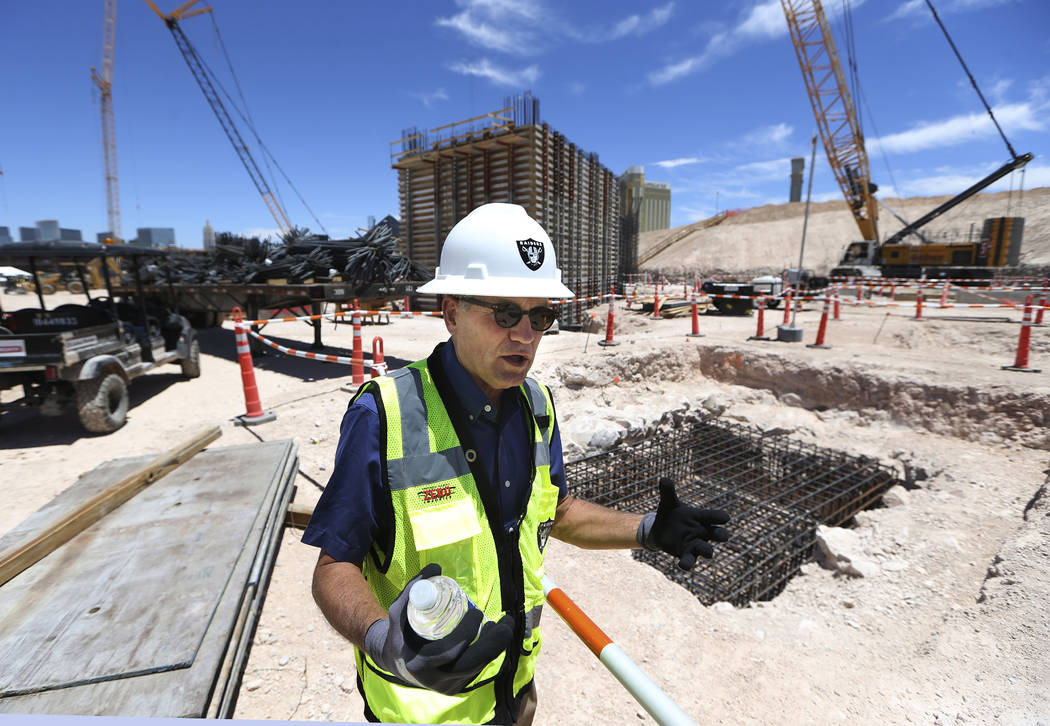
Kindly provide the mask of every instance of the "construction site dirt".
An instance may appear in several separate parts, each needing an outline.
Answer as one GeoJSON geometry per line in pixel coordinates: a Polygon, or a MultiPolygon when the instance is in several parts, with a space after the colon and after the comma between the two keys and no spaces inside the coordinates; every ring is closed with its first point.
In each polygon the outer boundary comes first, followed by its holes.
{"type": "MultiPolygon", "coordinates": [[[[655,320],[616,304],[616,347],[598,347],[607,306],[596,306],[594,332],[562,332],[542,342],[533,376],[552,387],[568,461],[673,428],[690,414],[756,427],[764,434],[874,459],[893,469],[904,484],[884,494],[878,506],[853,516],[847,531],[825,533],[834,557],[807,561],[774,599],[739,608],[723,601],[706,607],[693,594],[625,551],[583,551],[553,540],[546,557],[548,573],[695,721],[705,723],[1033,723],[1050,720],[1050,622],[1046,606],[1050,599],[1050,331],[1032,328],[1031,363],[1041,374],[1002,370],[1014,361],[1021,315],[1014,309],[927,310],[924,323],[915,321],[912,307],[843,306],[841,320],[829,322],[825,350],[799,344],[747,340],[756,330],[753,316],[700,315],[701,338],[690,338],[690,317],[655,320]]],[[[71,421],[18,410],[2,420],[0,456],[7,505],[0,512],[0,532],[6,532],[100,462],[133,453],[159,451],[205,424],[222,423],[224,445],[290,438],[299,445],[300,471],[295,503],[310,507],[330,474],[349,387],[349,367],[269,353],[254,362],[261,403],[277,420],[247,430],[232,423],[245,406],[231,325],[201,331],[202,377],[176,385],[178,368],[136,383],[126,427],[104,437],[86,435],[71,421]]],[[[286,530],[241,686],[236,712],[238,718],[358,721],[363,718],[351,647],[329,627],[312,601],[309,584],[317,551],[299,543],[300,530],[286,530]]],[[[548,612],[538,674],[538,724],[646,723],[652,720],[564,624],[548,612]]],[[[381,335],[391,369],[424,356],[447,335],[441,319],[393,316],[389,325],[364,326],[365,351],[381,335]]],[[[266,326],[262,334],[288,346],[308,350],[314,330],[302,322],[266,326]]],[[[326,354],[350,356],[352,326],[325,323],[326,354]]],[[[815,338],[822,305],[810,301],[796,317],[807,344],[815,338]]],[[[17,309],[25,299],[4,293],[3,309],[17,309]]],[[[782,313],[772,312],[765,322],[772,331],[782,313]]]]}

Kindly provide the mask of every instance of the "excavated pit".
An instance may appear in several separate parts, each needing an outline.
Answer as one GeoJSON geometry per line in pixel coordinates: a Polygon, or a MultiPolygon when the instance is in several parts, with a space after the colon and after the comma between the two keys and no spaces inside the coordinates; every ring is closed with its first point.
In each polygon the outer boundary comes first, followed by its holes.
{"type": "Polygon", "coordinates": [[[759,429],[706,418],[689,418],[670,430],[566,464],[566,476],[571,494],[624,511],[643,513],[658,508],[658,479],[666,476],[676,482],[679,499],[698,507],[723,509],[732,515],[731,540],[718,546],[718,557],[699,561],[691,572],[682,572],[675,559],[663,553],[635,552],[635,557],[662,571],[669,579],[684,586],[706,605],[722,601],[741,606],[751,601],[772,599],[812,556],[818,525],[846,526],[857,512],[875,505],[884,492],[899,482],[893,469],[873,459],[802,443],[785,437],[764,435],[759,429]]]}

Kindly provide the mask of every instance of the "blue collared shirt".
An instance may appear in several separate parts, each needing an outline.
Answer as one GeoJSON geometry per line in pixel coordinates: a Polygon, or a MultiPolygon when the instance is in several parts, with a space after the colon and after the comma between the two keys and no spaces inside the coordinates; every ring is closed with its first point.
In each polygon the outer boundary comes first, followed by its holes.
{"type": "MultiPolygon", "coordinates": [[[[349,407],[342,420],[333,473],[317,504],[302,539],[306,544],[320,547],[335,560],[360,564],[382,529],[391,523],[381,521],[377,504],[390,496],[383,483],[380,453],[381,426],[373,396],[363,395],[349,407]]],[[[502,523],[505,531],[515,526],[531,490],[532,442],[527,416],[531,415],[517,389],[508,389],[503,392],[498,410],[490,402],[458,360],[450,340],[439,352],[446,374],[464,412],[482,464],[492,485],[498,489],[502,523]]],[[[552,483],[559,488],[559,500],[567,494],[559,428],[556,421],[551,442],[550,472],[552,483]]]]}

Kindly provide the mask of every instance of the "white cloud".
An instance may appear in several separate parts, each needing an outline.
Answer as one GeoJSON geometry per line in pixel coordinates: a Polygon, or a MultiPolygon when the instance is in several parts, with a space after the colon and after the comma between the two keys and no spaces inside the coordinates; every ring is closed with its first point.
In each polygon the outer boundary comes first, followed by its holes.
{"type": "MultiPolygon", "coordinates": [[[[881,144],[884,151],[891,153],[904,153],[954,145],[973,139],[996,135],[996,130],[987,114],[974,112],[935,122],[921,122],[914,128],[874,140],[875,144],[881,144]]],[[[997,106],[993,111],[1008,138],[1012,132],[1024,130],[1039,131],[1046,127],[1045,110],[1037,108],[1031,103],[1017,103],[997,106]]]]}
{"type": "Polygon", "coordinates": [[[749,163],[737,166],[733,171],[735,176],[745,175],[750,182],[762,181],[774,179],[788,179],[790,175],[790,158],[784,158],[749,163]]]}
{"type": "Polygon", "coordinates": [[[748,15],[737,28],[736,32],[743,36],[762,38],[775,38],[786,33],[787,29],[786,20],[780,0],[770,0],[753,7],[748,15]]]}
{"type": "Polygon", "coordinates": [[[485,78],[498,85],[521,87],[534,84],[540,76],[540,71],[538,65],[531,65],[525,68],[517,70],[500,67],[492,64],[488,59],[484,58],[473,62],[457,61],[449,66],[450,70],[463,75],[485,78]]]}
{"type": "Polygon", "coordinates": [[[674,159],[659,161],[654,163],[654,165],[667,169],[671,169],[680,166],[695,164],[703,161],[703,159],[696,157],[683,157],[674,159]]]}
{"type": "Polygon", "coordinates": [[[654,8],[644,15],[633,14],[617,22],[605,37],[610,40],[632,35],[641,36],[664,25],[670,19],[675,5],[672,1],[664,5],[654,8]]]}
{"type": "Polygon", "coordinates": [[[713,33],[701,53],[682,60],[672,62],[659,69],[648,74],[649,82],[653,85],[664,85],[684,76],[694,73],[706,67],[716,60],[732,53],[745,41],[778,37],[788,32],[780,0],[766,0],[751,8],[735,27],[729,30],[721,30],[713,33]]]}
{"type": "Polygon", "coordinates": [[[450,99],[446,91],[442,88],[439,88],[434,91],[427,93],[415,93],[411,95],[418,99],[425,107],[430,108],[432,103],[439,101],[445,101],[450,99]]]}
{"type": "Polygon", "coordinates": [[[492,50],[514,54],[528,54],[534,51],[536,38],[534,27],[543,19],[540,4],[526,0],[462,0],[457,3],[463,10],[449,17],[440,17],[435,20],[436,26],[450,28],[462,35],[469,43],[492,50]]]}
{"type": "MultiPolygon", "coordinates": [[[[943,169],[939,174],[915,178],[902,183],[903,191],[910,196],[933,196],[959,193],[982,178],[995,167],[991,164],[985,167],[961,169],[943,169]]],[[[1046,186],[1050,186],[1050,166],[1031,163],[1024,168],[1024,187],[1028,189],[1046,186]]],[[[1011,176],[1007,175],[982,191],[987,192],[1008,191],[1011,187],[1011,176]]],[[[1015,192],[1020,185],[1020,170],[1013,173],[1012,185],[1015,192]]]]}
{"type": "Polygon", "coordinates": [[[750,147],[762,146],[779,145],[788,139],[794,130],[792,126],[783,122],[777,124],[764,127],[758,129],[745,135],[743,143],[750,147]]]}
{"type": "MultiPolygon", "coordinates": [[[[887,17],[886,21],[906,19],[929,20],[933,19],[926,6],[925,0],[908,0],[901,4],[887,17]]],[[[939,15],[944,15],[1006,4],[1015,0],[956,0],[942,4],[939,10],[939,15]]]]}

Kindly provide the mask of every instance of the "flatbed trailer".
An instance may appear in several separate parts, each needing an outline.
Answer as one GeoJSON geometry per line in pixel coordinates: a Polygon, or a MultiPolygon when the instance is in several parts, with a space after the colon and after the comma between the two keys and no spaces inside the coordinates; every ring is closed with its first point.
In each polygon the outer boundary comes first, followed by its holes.
{"type": "MultiPolygon", "coordinates": [[[[352,304],[356,299],[361,309],[372,309],[411,295],[419,282],[400,281],[362,286],[346,282],[322,282],[303,284],[172,283],[144,285],[140,289],[147,303],[163,304],[174,307],[196,327],[200,328],[218,325],[239,307],[246,319],[262,319],[262,311],[301,308],[308,309],[311,315],[322,315],[324,303],[352,304]]],[[[313,321],[314,335],[313,349],[322,349],[321,320],[313,321]]],[[[139,290],[135,285],[114,286],[114,294],[136,296],[139,290]]]]}

